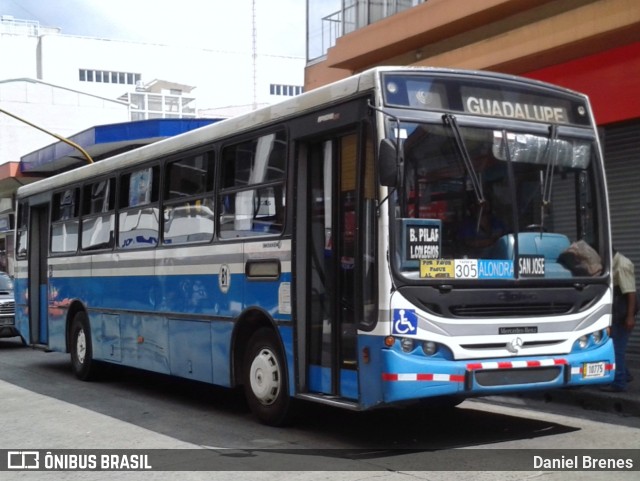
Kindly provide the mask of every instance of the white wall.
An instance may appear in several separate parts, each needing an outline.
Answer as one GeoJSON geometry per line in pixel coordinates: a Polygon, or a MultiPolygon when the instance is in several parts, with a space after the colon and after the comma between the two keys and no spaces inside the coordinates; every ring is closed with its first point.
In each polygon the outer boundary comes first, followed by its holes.
{"type": "MultiPolygon", "coordinates": [[[[94,126],[128,121],[128,106],[121,103],[54,86],[32,81],[17,80],[15,81],[0,81],[0,105],[2,109],[45,129],[65,137],[71,136],[94,126]]],[[[17,162],[21,156],[58,141],[55,138],[0,112],[0,164],[12,161],[17,162]]]]}
{"type": "MultiPolygon", "coordinates": [[[[41,36],[42,68],[42,80],[108,98],[117,98],[124,93],[134,91],[135,87],[130,85],[90,82],[80,82],[78,69],[131,72],[141,74],[143,83],[158,79],[196,87],[191,94],[196,97],[197,108],[202,109],[225,107],[231,105],[244,105],[253,103],[254,89],[253,60],[250,52],[233,51],[233,46],[221,46],[221,50],[202,49],[194,47],[179,47],[59,35],[41,36]]],[[[257,62],[257,103],[267,103],[280,100],[269,95],[269,85],[273,83],[303,85],[304,59],[259,55],[257,62]]]]}
{"type": "Polygon", "coordinates": [[[0,80],[11,78],[37,78],[37,58],[38,38],[20,35],[6,34],[0,34],[0,80]]]}
{"type": "MultiPolygon", "coordinates": [[[[221,45],[219,50],[185,46],[180,47],[53,34],[46,34],[39,37],[1,33],[0,38],[0,107],[64,136],[69,136],[96,125],[129,121],[127,107],[114,101],[125,93],[135,91],[135,85],[79,81],[79,70],[84,69],[136,73],[141,74],[143,83],[162,80],[196,87],[189,95],[196,98],[195,108],[200,112],[245,112],[255,104],[261,106],[278,102],[287,97],[270,95],[270,84],[303,85],[305,59],[258,54],[254,93],[254,65],[252,55],[245,46],[221,45]],[[31,78],[72,90],[27,82],[6,83],[2,81],[21,78],[31,78]]],[[[0,115],[0,164],[10,161],[18,161],[20,156],[55,142],[53,138],[4,115],[0,115]]]]}

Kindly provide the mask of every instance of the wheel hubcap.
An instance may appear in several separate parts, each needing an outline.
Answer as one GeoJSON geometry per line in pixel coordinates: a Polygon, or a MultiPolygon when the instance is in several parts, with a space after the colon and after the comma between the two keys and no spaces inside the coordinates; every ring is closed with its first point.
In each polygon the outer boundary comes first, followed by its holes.
{"type": "Polygon", "coordinates": [[[83,328],[78,333],[76,341],[76,349],[77,359],[80,364],[84,364],[86,353],[86,338],[83,328]]]}
{"type": "Polygon", "coordinates": [[[274,353],[270,350],[265,348],[260,351],[253,361],[250,368],[250,380],[252,392],[262,405],[270,405],[276,400],[280,390],[281,384],[278,361],[274,353]]]}

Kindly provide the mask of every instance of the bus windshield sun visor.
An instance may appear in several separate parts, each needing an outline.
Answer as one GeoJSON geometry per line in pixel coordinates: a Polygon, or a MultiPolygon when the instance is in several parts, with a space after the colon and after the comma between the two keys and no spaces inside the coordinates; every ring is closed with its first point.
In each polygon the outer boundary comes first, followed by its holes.
{"type": "MultiPolygon", "coordinates": [[[[517,163],[525,163],[546,165],[548,162],[547,151],[554,153],[556,167],[560,167],[584,169],[588,168],[591,157],[591,141],[579,139],[563,139],[555,137],[551,133],[551,139],[546,137],[532,134],[517,133],[507,133],[507,139],[511,161],[517,163]]],[[[507,161],[506,153],[503,142],[503,131],[495,130],[492,153],[498,160],[507,161]]]]}

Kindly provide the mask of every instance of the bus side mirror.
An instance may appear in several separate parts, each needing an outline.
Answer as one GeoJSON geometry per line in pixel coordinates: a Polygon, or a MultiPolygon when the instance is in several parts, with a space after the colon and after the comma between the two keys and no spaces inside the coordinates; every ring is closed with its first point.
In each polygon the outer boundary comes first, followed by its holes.
{"type": "Polygon", "coordinates": [[[398,153],[395,144],[389,139],[382,139],[379,148],[379,176],[381,185],[389,187],[396,187],[398,180],[398,153]]]}

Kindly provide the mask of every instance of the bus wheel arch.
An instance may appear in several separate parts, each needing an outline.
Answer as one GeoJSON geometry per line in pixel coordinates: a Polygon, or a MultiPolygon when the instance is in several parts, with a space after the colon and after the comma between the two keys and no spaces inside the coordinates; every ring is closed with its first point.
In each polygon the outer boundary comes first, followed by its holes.
{"type": "Polygon", "coordinates": [[[235,385],[242,385],[250,408],[259,420],[265,424],[277,426],[287,424],[290,419],[291,407],[285,352],[278,330],[272,320],[264,313],[260,311],[253,311],[246,314],[238,320],[233,344],[234,380],[235,385]]]}

